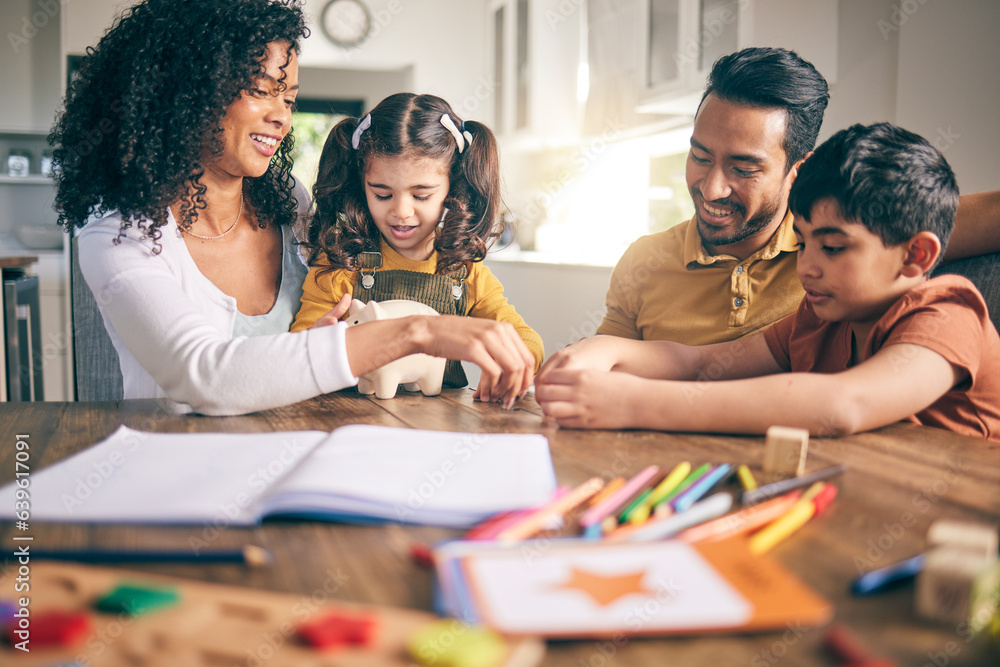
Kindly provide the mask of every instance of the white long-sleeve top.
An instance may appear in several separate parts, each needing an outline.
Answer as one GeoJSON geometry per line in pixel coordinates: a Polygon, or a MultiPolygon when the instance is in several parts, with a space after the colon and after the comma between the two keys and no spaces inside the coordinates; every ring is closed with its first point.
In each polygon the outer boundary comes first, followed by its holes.
{"type": "Polygon", "coordinates": [[[125,398],[167,398],[172,404],[167,409],[215,415],[241,414],[289,404],[357,384],[348,364],[344,323],[296,333],[233,338],[233,329],[237,311],[236,300],[220,290],[200,272],[180,235],[172,214],[168,212],[168,223],[161,228],[160,254],[152,254],[153,242],[133,226],[116,246],[121,217],[117,213],[90,222],[80,231],[78,241],[80,268],[96,300],[121,363],[125,398]]]}

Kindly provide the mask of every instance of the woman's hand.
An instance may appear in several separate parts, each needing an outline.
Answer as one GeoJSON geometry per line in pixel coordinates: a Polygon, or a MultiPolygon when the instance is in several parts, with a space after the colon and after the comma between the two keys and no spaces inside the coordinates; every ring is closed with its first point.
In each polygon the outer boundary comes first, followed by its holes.
{"type": "Polygon", "coordinates": [[[352,302],[352,298],[351,294],[344,294],[336,306],[321,317],[317,319],[311,328],[317,328],[336,324],[348,311],[352,302]]]}
{"type": "Polygon", "coordinates": [[[442,316],[425,318],[428,329],[427,338],[421,351],[436,356],[472,362],[479,366],[482,372],[474,397],[484,402],[502,401],[508,410],[512,407],[516,399],[524,395],[532,382],[535,361],[514,327],[508,323],[472,317],[442,316]]]}
{"type": "Polygon", "coordinates": [[[486,402],[501,400],[508,408],[527,391],[533,379],[534,359],[513,326],[508,323],[479,318],[440,315],[436,316],[418,316],[372,321],[349,327],[346,333],[348,359],[352,373],[359,377],[404,356],[417,353],[474,363],[482,369],[481,380],[473,397],[486,402]]]}

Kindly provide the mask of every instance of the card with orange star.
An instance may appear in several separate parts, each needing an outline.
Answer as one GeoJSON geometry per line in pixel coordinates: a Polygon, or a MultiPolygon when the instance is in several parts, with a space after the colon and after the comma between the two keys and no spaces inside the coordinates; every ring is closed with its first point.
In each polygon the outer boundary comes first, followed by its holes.
{"type": "MultiPolygon", "coordinates": [[[[643,543],[605,544],[568,540],[490,549],[480,545],[458,557],[448,586],[462,598],[464,613],[505,634],[555,637],[612,636],[622,634],[694,634],[710,632],[766,630],[785,627],[786,622],[820,626],[832,617],[833,607],[770,557],[751,554],[743,539],[695,545],[673,540],[643,543]]],[[[452,546],[452,555],[462,551],[452,546]]]]}

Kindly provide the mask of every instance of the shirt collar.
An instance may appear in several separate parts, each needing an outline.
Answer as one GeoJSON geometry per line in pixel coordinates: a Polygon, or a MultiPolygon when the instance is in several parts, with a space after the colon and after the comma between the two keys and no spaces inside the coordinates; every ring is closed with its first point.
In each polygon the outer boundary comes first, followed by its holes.
{"type": "MultiPolygon", "coordinates": [[[[689,222],[685,235],[683,255],[684,264],[688,268],[694,268],[694,264],[708,266],[720,261],[737,261],[734,256],[726,254],[712,255],[705,250],[698,232],[696,219],[693,217],[689,222]]],[[[796,252],[798,248],[793,229],[793,216],[789,209],[779,227],[765,246],[747,258],[747,261],[763,259],[768,260],[773,259],[783,252],[796,252]]]]}

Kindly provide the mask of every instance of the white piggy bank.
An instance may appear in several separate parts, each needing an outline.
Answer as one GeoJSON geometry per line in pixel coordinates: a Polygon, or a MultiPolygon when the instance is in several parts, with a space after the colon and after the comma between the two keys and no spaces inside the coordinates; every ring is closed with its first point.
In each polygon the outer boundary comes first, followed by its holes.
{"type": "MultiPolygon", "coordinates": [[[[391,362],[361,377],[358,384],[358,391],[363,394],[375,394],[378,399],[392,399],[395,395],[398,387],[401,383],[407,391],[419,391],[428,396],[438,395],[441,391],[446,359],[419,353],[406,356],[391,362]]],[[[378,303],[373,301],[366,303],[354,299],[349,310],[348,324],[352,326],[357,324],[378,320],[398,318],[413,315],[440,315],[433,308],[419,302],[407,300],[389,300],[378,303]]]]}

